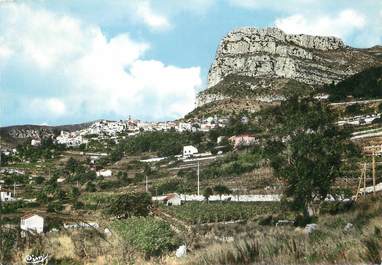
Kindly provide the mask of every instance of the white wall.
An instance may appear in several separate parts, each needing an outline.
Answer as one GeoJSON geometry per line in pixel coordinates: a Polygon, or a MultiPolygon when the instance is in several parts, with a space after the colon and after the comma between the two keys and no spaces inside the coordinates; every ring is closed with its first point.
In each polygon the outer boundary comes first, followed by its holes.
{"type": "MultiPolygon", "coordinates": [[[[267,194],[263,195],[222,195],[221,199],[226,200],[230,199],[230,201],[251,202],[263,202],[280,201],[281,197],[281,195],[277,194],[267,194]]],[[[180,194],[181,200],[184,201],[204,201],[205,199],[203,195],[188,194],[180,194]]],[[[209,197],[209,201],[220,201],[220,196],[218,195],[213,195],[209,197]]],[[[151,199],[155,201],[160,201],[164,199],[166,196],[155,196],[151,199]]]]}

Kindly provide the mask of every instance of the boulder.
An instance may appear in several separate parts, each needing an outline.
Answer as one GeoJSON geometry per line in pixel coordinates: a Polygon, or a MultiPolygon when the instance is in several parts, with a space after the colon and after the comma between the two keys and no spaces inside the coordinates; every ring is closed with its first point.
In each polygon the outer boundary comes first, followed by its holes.
{"type": "Polygon", "coordinates": [[[318,229],[318,225],[314,223],[310,224],[307,224],[304,229],[304,233],[309,234],[310,234],[316,230],[318,229]]]}
{"type": "Polygon", "coordinates": [[[180,258],[186,256],[187,250],[186,245],[181,245],[176,251],[176,257],[180,258]]]}
{"type": "Polygon", "coordinates": [[[353,227],[354,227],[352,223],[347,223],[344,228],[344,231],[347,232],[353,229],[353,227]]]}

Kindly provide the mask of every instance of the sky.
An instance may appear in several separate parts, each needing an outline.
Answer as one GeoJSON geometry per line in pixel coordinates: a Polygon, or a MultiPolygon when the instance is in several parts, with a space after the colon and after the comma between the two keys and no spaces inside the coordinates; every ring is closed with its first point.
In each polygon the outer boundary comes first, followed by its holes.
{"type": "Polygon", "coordinates": [[[130,117],[148,121],[172,120],[182,117],[194,108],[196,93],[206,88],[208,70],[214,59],[217,47],[221,39],[233,29],[246,26],[257,27],[278,27],[288,33],[336,36],[342,38],[346,44],[356,47],[367,47],[382,44],[382,0],[376,0],[212,0],[36,0],[24,1],[0,0],[0,126],[23,124],[53,125],[79,123],[99,119],[121,120],[130,117]]]}

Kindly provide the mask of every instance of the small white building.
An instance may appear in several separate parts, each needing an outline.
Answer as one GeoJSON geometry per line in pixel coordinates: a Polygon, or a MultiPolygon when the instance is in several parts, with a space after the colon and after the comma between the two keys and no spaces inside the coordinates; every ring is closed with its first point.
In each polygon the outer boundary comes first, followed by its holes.
{"type": "Polygon", "coordinates": [[[250,134],[242,134],[240,135],[236,135],[229,138],[229,140],[234,146],[234,148],[237,148],[241,146],[249,146],[258,142],[257,138],[254,135],[250,134]]]}
{"type": "Polygon", "coordinates": [[[3,202],[13,201],[16,200],[12,197],[12,193],[10,192],[5,191],[1,191],[0,194],[0,201],[3,202]]]}
{"type": "Polygon", "coordinates": [[[56,181],[57,183],[61,183],[65,182],[66,179],[63,177],[59,177],[56,181]]]}
{"type": "Polygon", "coordinates": [[[44,218],[36,214],[29,214],[22,217],[21,216],[21,221],[20,226],[21,230],[31,232],[39,233],[43,233],[44,227],[44,218]]]}
{"type": "Polygon", "coordinates": [[[219,144],[227,137],[223,136],[219,136],[217,139],[217,144],[219,144]]]}
{"type": "Polygon", "coordinates": [[[31,145],[34,146],[40,146],[41,144],[41,140],[33,139],[31,141],[31,145]]]}
{"type": "Polygon", "coordinates": [[[183,149],[183,157],[189,157],[193,155],[198,153],[198,149],[196,147],[192,146],[184,146],[183,149]]]}
{"type": "Polygon", "coordinates": [[[112,171],[109,169],[104,169],[96,172],[96,176],[98,177],[102,176],[103,177],[111,177],[112,175],[112,171]]]}
{"type": "Polygon", "coordinates": [[[167,206],[180,206],[182,201],[181,196],[179,194],[175,193],[167,195],[163,200],[164,202],[167,206]]]}

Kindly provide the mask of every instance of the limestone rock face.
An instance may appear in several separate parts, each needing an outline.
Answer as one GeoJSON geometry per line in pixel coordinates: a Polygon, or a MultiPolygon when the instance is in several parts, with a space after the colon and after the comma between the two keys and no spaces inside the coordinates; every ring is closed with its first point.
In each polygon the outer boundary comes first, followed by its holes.
{"type": "Polygon", "coordinates": [[[300,34],[287,34],[276,28],[266,28],[262,29],[252,28],[241,28],[231,32],[221,41],[216,53],[216,57],[209,71],[208,78],[208,88],[199,95],[197,105],[199,106],[228,96],[221,94],[209,93],[209,88],[213,87],[224,81],[226,77],[231,75],[257,78],[256,84],[251,86],[257,89],[259,80],[263,78],[267,80],[282,79],[292,80],[314,86],[319,86],[333,82],[338,82],[369,67],[381,64],[382,60],[373,54],[370,49],[356,49],[345,45],[341,39],[334,37],[313,36],[300,34]]]}

